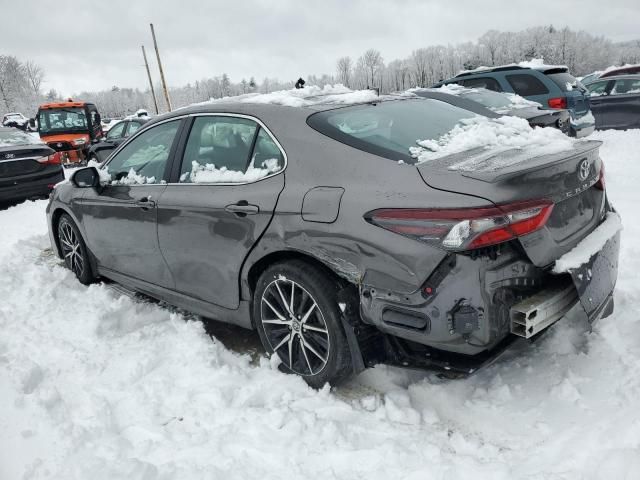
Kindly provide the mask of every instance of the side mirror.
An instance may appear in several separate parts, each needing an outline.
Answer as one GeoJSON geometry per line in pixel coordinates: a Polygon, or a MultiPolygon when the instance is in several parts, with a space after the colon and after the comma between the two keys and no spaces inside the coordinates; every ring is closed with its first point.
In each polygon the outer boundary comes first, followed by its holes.
{"type": "Polygon", "coordinates": [[[71,176],[71,181],[73,185],[79,188],[95,188],[100,186],[100,179],[98,171],[95,167],[88,167],[79,169],[71,176]]]}
{"type": "Polygon", "coordinates": [[[36,126],[35,120],[34,118],[30,118],[28,121],[28,123],[31,128],[35,128],[36,126]]]}

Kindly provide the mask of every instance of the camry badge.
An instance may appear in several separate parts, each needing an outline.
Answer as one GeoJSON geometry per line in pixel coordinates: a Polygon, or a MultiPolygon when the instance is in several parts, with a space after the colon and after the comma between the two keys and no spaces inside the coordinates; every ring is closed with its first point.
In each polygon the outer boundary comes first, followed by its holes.
{"type": "Polygon", "coordinates": [[[11,153],[7,153],[6,155],[5,153],[5,159],[10,159],[15,158],[15,154],[11,153]]]}
{"type": "Polygon", "coordinates": [[[585,159],[580,162],[578,172],[578,176],[581,182],[587,179],[589,175],[590,171],[590,165],[587,159],[585,159]]]}

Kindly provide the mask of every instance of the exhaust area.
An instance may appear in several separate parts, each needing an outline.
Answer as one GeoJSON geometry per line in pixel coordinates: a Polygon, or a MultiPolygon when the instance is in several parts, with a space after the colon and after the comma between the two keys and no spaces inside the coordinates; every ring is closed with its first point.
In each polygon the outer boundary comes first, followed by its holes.
{"type": "Polygon", "coordinates": [[[530,338],[551,325],[564,316],[575,304],[578,300],[577,292],[573,284],[567,285],[565,284],[549,287],[526,299],[512,306],[510,310],[510,325],[511,333],[524,338],[530,338]]]}

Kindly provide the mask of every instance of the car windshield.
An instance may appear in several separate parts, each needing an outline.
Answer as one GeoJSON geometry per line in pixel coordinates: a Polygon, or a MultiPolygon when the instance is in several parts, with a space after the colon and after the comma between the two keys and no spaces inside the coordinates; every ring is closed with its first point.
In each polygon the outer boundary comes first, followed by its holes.
{"type": "Polygon", "coordinates": [[[417,146],[417,140],[436,140],[456,126],[462,119],[474,117],[474,113],[441,101],[430,99],[406,99],[358,105],[321,112],[311,115],[307,121],[312,128],[336,140],[358,149],[396,161],[402,160],[407,163],[416,163],[416,159],[410,154],[410,148],[417,146]]]}
{"type": "Polygon", "coordinates": [[[66,108],[61,108],[41,110],[38,115],[39,132],[41,133],[85,132],[88,132],[87,120],[83,107],[68,107],[66,108]]]}

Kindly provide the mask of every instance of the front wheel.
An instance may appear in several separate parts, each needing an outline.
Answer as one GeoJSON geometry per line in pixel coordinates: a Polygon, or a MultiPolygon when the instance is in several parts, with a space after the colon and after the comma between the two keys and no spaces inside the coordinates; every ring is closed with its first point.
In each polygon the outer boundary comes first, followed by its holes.
{"type": "Polygon", "coordinates": [[[60,217],[57,230],[59,244],[66,267],[70,269],[76,276],[80,282],[86,285],[92,283],[96,278],[93,273],[87,248],[78,228],[69,215],[65,213],[60,217]]]}
{"type": "Polygon", "coordinates": [[[281,370],[302,376],[309,385],[315,388],[320,388],[326,383],[336,384],[348,377],[353,371],[349,346],[343,329],[340,309],[337,296],[340,286],[338,282],[320,269],[305,262],[296,260],[277,264],[270,267],[260,276],[254,293],[253,318],[264,347],[270,355],[277,354],[281,361],[281,370]]]}

